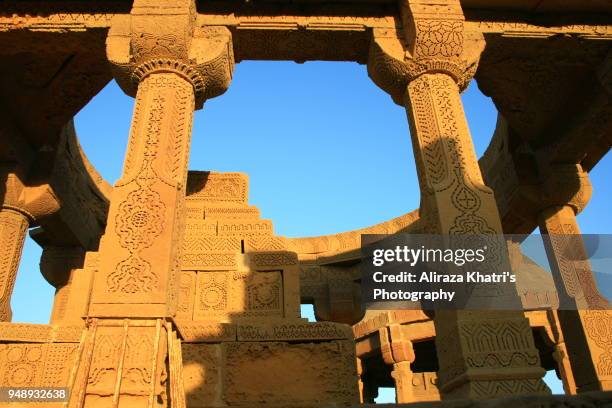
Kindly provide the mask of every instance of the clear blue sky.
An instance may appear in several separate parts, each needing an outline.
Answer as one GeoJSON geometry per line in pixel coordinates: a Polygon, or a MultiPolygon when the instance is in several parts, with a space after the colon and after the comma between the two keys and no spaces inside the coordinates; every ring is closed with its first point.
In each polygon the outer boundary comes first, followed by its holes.
{"type": "MultiPolygon", "coordinates": [[[[231,86],[225,94],[206,103],[204,109],[195,114],[190,169],[246,172],[250,178],[250,202],[260,208],[263,217],[273,219],[276,234],[292,237],[328,234],[364,227],[395,217],[419,207],[419,192],[405,110],[397,105],[368,78],[365,66],[352,63],[311,62],[303,64],[288,62],[244,62],[237,65],[231,86]]],[[[81,144],[91,161],[111,184],[120,176],[133,108],[133,99],[125,96],[113,81],[76,116],[76,125],[81,144]]],[[[13,298],[14,322],[47,323],[54,292],[39,274],[40,248],[28,238],[13,298]]],[[[612,221],[609,215],[609,200],[612,195],[612,184],[605,178],[612,173],[612,159],[608,155],[590,175],[595,190],[591,202],[578,219],[584,233],[612,233],[612,221]]],[[[496,119],[496,110],[490,99],[481,94],[474,82],[462,97],[478,156],[483,153],[492,135],[496,119]]]]}

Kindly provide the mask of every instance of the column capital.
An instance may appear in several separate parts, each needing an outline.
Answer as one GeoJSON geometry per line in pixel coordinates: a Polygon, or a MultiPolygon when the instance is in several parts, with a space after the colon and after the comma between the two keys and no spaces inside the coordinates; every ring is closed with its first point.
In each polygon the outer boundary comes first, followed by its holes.
{"type": "Polygon", "coordinates": [[[234,63],[232,39],[230,31],[225,27],[197,26],[194,0],[182,0],[173,2],[161,0],[136,0],[130,14],[114,17],[106,43],[107,57],[111,64],[113,74],[121,88],[130,96],[135,97],[139,83],[148,76],[154,73],[175,73],[190,83],[194,89],[196,108],[201,108],[205,100],[220,95],[226,91],[231,81],[234,63]]]}
{"type": "Polygon", "coordinates": [[[543,195],[542,202],[544,209],[552,207],[567,206],[571,207],[576,215],[580,213],[587,205],[592,195],[592,186],[590,182],[588,173],[582,169],[581,164],[551,164],[547,171],[547,176],[543,184],[543,195]]]}
{"type": "Polygon", "coordinates": [[[381,350],[381,354],[385,363],[391,365],[406,362],[411,363],[414,361],[415,357],[412,341],[406,338],[405,339],[401,324],[392,324],[390,325],[379,329],[379,338],[381,350]]]}
{"type": "Polygon", "coordinates": [[[16,172],[10,171],[5,174],[4,184],[0,186],[0,190],[4,190],[4,195],[3,200],[0,204],[0,209],[11,210],[20,214],[27,219],[29,223],[35,224],[42,219],[57,213],[61,206],[59,200],[56,196],[51,188],[48,184],[44,184],[37,186],[29,186],[25,185],[20,174],[16,172]]]}
{"type": "Polygon", "coordinates": [[[463,13],[458,0],[439,0],[435,1],[411,0],[401,0],[400,7],[403,28],[401,30],[373,29],[369,53],[368,66],[368,74],[376,84],[392,96],[395,103],[403,105],[402,99],[409,83],[423,73],[445,73],[454,79],[462,90],[466,88],[476,71],[480,56],[484,48],[484,39],[481,33],[466,30],[463,13]]]}

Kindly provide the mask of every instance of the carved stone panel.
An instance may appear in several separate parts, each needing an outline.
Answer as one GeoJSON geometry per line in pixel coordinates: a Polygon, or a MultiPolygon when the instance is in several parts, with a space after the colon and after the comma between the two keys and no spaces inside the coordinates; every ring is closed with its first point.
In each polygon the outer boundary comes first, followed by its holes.
{"type": "Polygon", "coordinates": [[[78,344],[72,343],[14,343],[12,344],[0,344],[0,387],[67,387],[69,378],[77,352],[78,344]]]}
{"type": "Polygon", "coordinates": [[[198,321],[214,320],[219,321],[231,321],[237,318],[260,317],[282,317],[284,309],[282,271],[240,271],[199,271],[196,275],[196,284],[193,311],[193,320],[198,321]]]}

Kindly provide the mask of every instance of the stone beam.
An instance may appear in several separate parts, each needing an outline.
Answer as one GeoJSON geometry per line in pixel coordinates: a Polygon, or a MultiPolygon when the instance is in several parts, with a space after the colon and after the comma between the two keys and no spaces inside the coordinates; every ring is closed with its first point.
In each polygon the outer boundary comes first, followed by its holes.
{"type": "MultiPolygon", "coordinates": [[[[199,26],[224,26],[232,30],[235,42],[236,60],[251,59],[291,59],[302,60],[328,58],[332,60],[354,58],[367,52],[368,37],[359,34],[376,28],[403,29],[397,7],[391,2],[354,2],[347,4],[316,4],[308,3],[298,4],[259,2],[247,5],[233,2],[216,1],[198,4],[197,22],[199,26]],[[332,35],[345,39],[350,52],[335,46],[336,56],[314,41],[332,35]],[[291,44],[296,41],[317,48],[320,55],[315,55],[316,50],[304,48],[301,56],[290,55],[291,44]],[[247,46],[253,43],[261,44],[261,49],[254,50],[247,46]],[[274,44],[273,38],[280,40],[280,44],[274,44]]],[[[0,37],[9,37],[14,30],[19,35],[11,38],[13,46],[2,49],[0,53],[15,53],[36,45],[36,41],[19,41],[20,36],[27,40],[28,35],[38,34],[57,39],[63,49],[84,49],[92,41],[101,42],[112,21],[116,16],[129,14],[129,3],[116,1],[104,2],[42,2],[6,2],[0,5],[0,37]]],[[[560,12],[552,14],[543,13],[535,19],[532,12],[503,9],[494,10],[489,6],[487,10],[472,9],[463,3],[466,14],[466,27],[483,33],[514,37],[547,38],[562,34],[588,40],[612,39],[612,28],[602,16],[587,8],[579,15],[560,12]]],[[[45,50],[53,47],[54,41],[44,43],[45,50]]],[[[333,43],[326,46],[334,48],[333,43]]]]}

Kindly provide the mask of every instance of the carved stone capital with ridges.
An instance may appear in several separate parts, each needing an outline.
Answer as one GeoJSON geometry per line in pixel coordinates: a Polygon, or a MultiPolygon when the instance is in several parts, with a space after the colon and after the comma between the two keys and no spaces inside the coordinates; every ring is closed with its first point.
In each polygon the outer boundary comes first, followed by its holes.
{"type": "Polygon", "coordinates": [[[543,186],[543,193],[542,202],[544,207],[561,206],[570,206],[574,211],[577,216],[587,205],[592,195],[592,186],[590,182],[588,173],[582,169],[581,164],[555,164],[550,167],[550,173],[543,186]]]}
{"type": "Polygon", "coordinates": [[[230,31],[225,27],[196,27],[196,12],[193,0],[183,0],[176,2],[153,0],[136,0],[130,15],[117,16],[113,21],[107,39],[107,57],[110,62],[113,74],[121,88],[130,96],[135,97],[138,86],[146,77],[154,73],[174,73],[188,81],[194,88],[196,109],[201,108],[205,100],[220,95],[226,91],[231,81],[234,63],[232,39],[230,31]]]}
{"type": "Polygon", "coordinates": [[[22,180],[22,176],[15,172],[9,171],[5,176],[4,186],[0,187],[4,192],[3,200],[0,204],[0,209],[9,209],[20,213],[29,220],[32,225],[36,224],[39,220],[52,215],[58,212],[60,208],[60,202],[48,184],[44,184],[37,186],[26,186],[22,180]]]}
{"type": "Polygon", "coordinates": [[[373,29],[368,61],[368,74],[377,85],[391,95],[395,103],[401,105],[408,83],[425,73],[445,73],[454,79],[462,90],[466,88],[476,71],[480,55],[484,48],[484,40],[481,33],[466,30],[462,10],[457,0],[424,1],[418,0],[404,0],[400,6],[403,26],[403,30],[373,29]]]}

